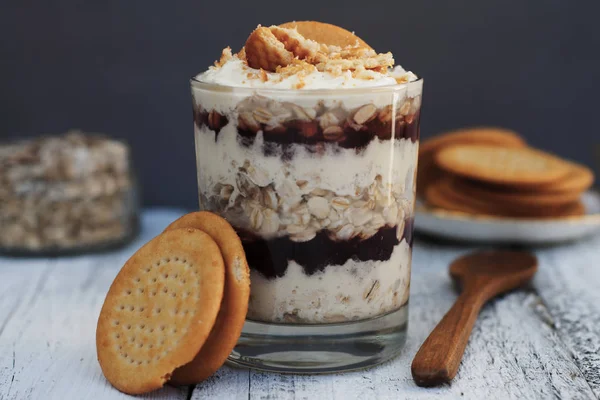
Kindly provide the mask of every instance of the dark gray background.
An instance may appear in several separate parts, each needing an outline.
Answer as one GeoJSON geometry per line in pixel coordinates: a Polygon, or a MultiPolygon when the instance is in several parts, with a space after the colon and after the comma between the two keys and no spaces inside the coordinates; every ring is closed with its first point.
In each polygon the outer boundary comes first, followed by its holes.
{"type": "Polygon", "coordinates": [[[425,78],[422,136],[427,137],[443,130],[477,124],[495,124],[513,128],[522,133],[532,144],[594,166],[594,150],[600,141],[600,43],[600,1],[535,0],[485,0],[451,1],[429,0],[379,2],[360,0],[247,1],[163,0],[46,1],[0,0],[0,139],[61,132],[71,128],[105,132],[131,142],[142,183],[145,204],[197,207],[191,104],[188,79],[211,64],[227,44],[238,50],[254,26],[309,19],[331,22],[355,31],[378,51],[392,50],[397,62],[425,78]]]}

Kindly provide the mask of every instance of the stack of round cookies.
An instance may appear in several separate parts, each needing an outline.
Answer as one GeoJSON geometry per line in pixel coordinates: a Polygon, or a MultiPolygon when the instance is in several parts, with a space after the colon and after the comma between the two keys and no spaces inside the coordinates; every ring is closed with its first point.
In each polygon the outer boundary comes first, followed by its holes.
{"type": "Polygon", "coordinates": [[[515,132],[498,128],[472,128],[445,133],[422,143],[419,155],[418,182],[418,194],[429,206],[468,213],[517,218],[551,218],[580,215],[586,213],[580,196],[592,186],[595,177],[589,168],[532,148],[515,132]]]}
{"type": "Polygon", "coordinates": [[[207,212],[196,212],[184,216],[171,224],[165,231],[138,250],[125,264],[110,287],[99,317],[96,335],[98,359],[104,375],[111,384],[125,393],[140,394],[162,387],[167,381],[176,384],[194,384],[212,375],[226,360],[239,338],[246,316],[250,290],[249,271],[241,241],[229,223],[217,215],[207,212]]]}

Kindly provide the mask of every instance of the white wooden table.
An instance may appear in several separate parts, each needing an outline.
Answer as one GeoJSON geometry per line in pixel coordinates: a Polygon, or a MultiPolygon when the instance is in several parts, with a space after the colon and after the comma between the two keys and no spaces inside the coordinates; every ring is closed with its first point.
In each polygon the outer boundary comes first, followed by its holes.
{"type": "MultiPolygon", "coordinates": [[[[485,307],[476,325],[458,374],[453,383],[441,388],[425,389],[415,386],[410,375],[410,363],[419,346],[456,297],[447,272],[448,263],[459,255],[473,249],[461,246],[432,244],[419,240],[415,243],[411,289],[409,335],[405,350],[394,360],[381,366],[359,372],[321,376],[299,376],[272,374],[224,367],[211,379],[196,387],[173,388],[169,387],[140,398],[157,399],[412,399],[449,398],[472,399],[589,399],[600,398],[600,235],[579,243],[537,250],[541,266],[531,288],[504,296],[485,307]]],[[[142,235],[132,245],[120,251],[93,256],[47,259],[0,258],[0,399],[122,399],[130,397],[113,389],[105,380],[96,359],[95,346],[96,321],[107,289],[121,266],[132,253],[179,215],[178,211],[152,210],[144,213],[142,235]]]]}

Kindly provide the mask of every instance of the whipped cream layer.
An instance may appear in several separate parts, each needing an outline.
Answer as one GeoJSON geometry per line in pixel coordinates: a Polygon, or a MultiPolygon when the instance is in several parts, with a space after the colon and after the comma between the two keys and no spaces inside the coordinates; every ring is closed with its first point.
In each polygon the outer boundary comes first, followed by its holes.
{"type": "Polygon", "coordinates": [[[386,261],[358,261],[350,260],[343,265],[329,266],[319,273],[309,276],[304,273],[302,267],[293,261],[289,262],[286,274],[282,277],[275,279],[267,279],[255,270],[251,270],[252,289],[247,317],[254,320],[275,322],[316,323],[330,323],[365,319],[393,311],[405,304],[408,298],[411,266],[411,249],[405,239],[395,247],[390,259],[386,261]]]}
{"type": "Polygon", "coordinates": [[[322,72],[315,70],[308,74],[301,76],[297,75],[285,76],[272,72],[266,72],[267,79],[256,78],[260,71],[249,67],[244,61],[235,56],[219,67],[211,67],[206,71],[196,76],[195,79],[201,82],[215,84],[230,87],[238,87],[270,89],[286,89],[303,90],[326,89],[363,88],[397,85],[397,80],[403,80],[407,82],[412,82],[418,79],[414,73],[405,71],[400,65],[385,73],[373,71],[363,71],[360,77],[354,77],[351,71],[347,70],[338,75],[327,72],[322,72]],[[297,89],[301,81],[303,86],[297,89]]]}
{"type": "Polygon", "coordinates": [[[391,188],[396,193],[412,193],[418,154],[418,144],[405,139],[388,141],[373,140],[361,154],[357,155],[355,149],[335,149],[328,147],[323,155],[316,157],[301,145],[293,145],[293,160],[283,161],[278,153],[264,156],[261,149],[263,145],[262,133],[258,134],[253,145],[249,147],[240,145],[237,140],[237,125],[230,122],[227,126],[223,127],[216,141],[214,133],[205,128],[201,130],[196,128],[197,167],[200,179],[200,186],[208,193],[218,183],[235,185],[236,173],[245,160],[250,160],[254,168],[261,172],[267,182],[274,182],[276,190],[286,182],[307,181],[307,185],[303,189],[299,189],[299,195],[304,195],[316,188],[324,188],[332,191],[339,195],[354,195],[356,188],[370,185],[378,175],[382,177],[382,184],[391,188]]]}

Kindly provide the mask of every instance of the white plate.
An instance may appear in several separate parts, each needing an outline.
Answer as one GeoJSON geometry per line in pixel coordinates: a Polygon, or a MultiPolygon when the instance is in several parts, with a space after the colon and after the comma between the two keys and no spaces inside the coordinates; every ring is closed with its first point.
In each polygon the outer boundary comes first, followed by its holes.
{"type": "Polygon", "coordinates": [[[582,200],[586,209],[586,215],[580,216],[551,219],[516,219],[500,217],[471,215],[464,213],[426,207],[418,201],[416,209],[415,227],[416,231],[448,239],[466,241],[523,244],[542,244],[571,241],[600,232],[600,193],[595,191],[588,191],[583,195],[582,200]]]}

